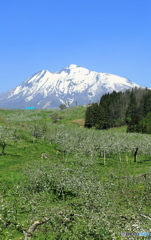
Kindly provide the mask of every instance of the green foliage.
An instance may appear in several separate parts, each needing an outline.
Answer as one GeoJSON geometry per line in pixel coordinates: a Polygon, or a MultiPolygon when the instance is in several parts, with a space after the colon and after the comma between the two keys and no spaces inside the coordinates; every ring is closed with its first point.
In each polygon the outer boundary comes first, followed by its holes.
{"type": "Polygon", "coordinates": [[[132,89],[130,96],[130,101],[126,111],[126,118],[127,128],[127,132],[139,132],[139,127],[140,115],[139,110],[137,106],[136,97],[132,89]]]}
{"type": "MultiPolygon", "coordinates": [[[[110,94],[106,94],[101,97],[99,105],[97,109],[94,103],[89,110],[88,108],[87,111],[89,111],[89,112],[88,116],[86,111],[86,123],[88,122],[89,123],[90,121],[90,127],[94,126],[97,129],[107,129],[113,127],[120,126],[126,123],[124,121],[127,103],[125,100],[127,96],[128,94],[129,96],[129,91],[127,91],[125,95],[121,92],[117,93],[114,90],[114,92],[110,94]],[[94,120],[95,118],[95,122],[94,120]]],[[[85,127],[88,127],[88,125],[89,124],[85,124],[85,127]]]]}
{"type": "Polygon", "coordinates": [[[147,131],[146,132],[150,134],[151,134],[151,112],[149,112],[146,117],[146,123],[147,127],[146,125],[147,131]]]}
{"type": "Polygon", "coordinates": [[[63,110],[67,108],[66,104],[62,104],[59,106],[60,110],[63,110]]]}
{"type": "Polygon", "coordinates": [[[127,124],[127,132],[142,132],[149,133],[147,125],[148,125],[147,115],[151,110],[151,91],[148,89],[139,89],[135,88],[135,89],[124,91],[126,92],[120,92],[116,93],[116,92],[106,94],[101,97],[99,105],[95,104],[87,108],[85,118],[85,127],[89,128],[94,127],[97,129],[107,129],[119,126],[123,126],[127,124]]]}
{"type": "Polygon", "coordinates": [[[85,127],[91,128],[92,127],[96,125],[98,121],[98,115],[99,107],[97,103],[92,105],[88,107],[87,106],[85,117],[85,127]]]}
{"type": "Polygon", "coordinates": [[[142,119],[141,120],[139,123],[140,132],[145,133],[151,134],[151,112],[150,112],[146,115],[147,116],[142,119]]]}

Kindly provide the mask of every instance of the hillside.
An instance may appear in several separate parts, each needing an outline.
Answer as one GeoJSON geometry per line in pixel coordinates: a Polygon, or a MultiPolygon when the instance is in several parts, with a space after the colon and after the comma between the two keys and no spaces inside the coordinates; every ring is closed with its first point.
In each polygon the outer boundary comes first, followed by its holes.
{"type": "MultiPolygon", "coordinates": [[[[2,240],[31,239],[41,240],[48,239],[52,240],[63,239],[75,239],[100,240],[125,239],[121,236],[121,232],[131,233],[150,232],[150,223],[151,189],[150,185],[151,171],[151,136],[146,134],[118,132],[120,128],[105,131],[92,129],[87,129],[74,122],[84,118],[86,108],[81,106],[62,110],[20,110],[0,109],[0,145],[2,150],[5,142],[4,154],[0,156],[0,232],[2,240]],[[58,121],[57,116],[61,117],[58,121]],[[136,154],[136,147],[138,150],[136,154]]],[[[141,238],[136,236],[135,239],[141,238]]]]}

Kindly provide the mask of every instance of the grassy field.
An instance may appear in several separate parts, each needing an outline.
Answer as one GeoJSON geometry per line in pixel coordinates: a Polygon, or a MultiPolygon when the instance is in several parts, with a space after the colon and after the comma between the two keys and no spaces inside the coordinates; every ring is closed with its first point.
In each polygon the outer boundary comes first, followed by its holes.
{"type": "MultiPolygon", "coordinates": [[[[0,155],[0,240],[34,239],[41,240],[47,239],[50,240],[75,240],[126,239],[121,236],[121,232],[133,233],[151,232],[151,160],[151,136],[138,134],[126,134],[126,127],[115,128],[105,131],[84,128],[85,107],[78,106],[73,108],[69,108],[62,111],[56,110],[12,110],[0,109],[0,146],[6,145],[4,154],[0,155]],[[135,160],[135,154],[138,146],[137,158],[135,160]]],[[[141,239],[137,236],[128,236],[127,239],[141,239]]]]}

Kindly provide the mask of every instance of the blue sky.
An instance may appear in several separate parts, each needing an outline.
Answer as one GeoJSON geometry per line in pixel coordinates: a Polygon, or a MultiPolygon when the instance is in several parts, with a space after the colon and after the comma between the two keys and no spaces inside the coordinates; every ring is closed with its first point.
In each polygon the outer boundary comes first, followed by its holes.
{"type": "Polygon", "coordinates": [[[72,64],[76,64],[93,71],[110,73],[127,78],[136,83],[151,88],[151,72],[150,68],[151,62],[151,0],[145,0],[141,1],[135,0],[78,0],[74,1],[64,0],[45,0],[41,1],[37,0],[2,0],[0,3],[0,68],[1,82],[0,93],[10,89],[19,84],[38,71],[45,69],[52,72],[57,71],[72,64]]]}

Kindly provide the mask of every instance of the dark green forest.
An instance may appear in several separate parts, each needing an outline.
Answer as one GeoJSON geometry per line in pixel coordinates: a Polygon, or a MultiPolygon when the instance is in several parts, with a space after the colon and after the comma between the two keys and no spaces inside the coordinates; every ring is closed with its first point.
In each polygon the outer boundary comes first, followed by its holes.
{"type": "Polygon", "coordinates": [[[99,103],[94,103],[87,108],[85,116],[85,127],[89,128],[93,127],[97,129],[107,129],[120,126],[127,125],[127,132],[151,133],[151,90],[142,88],[133,88],[135,89],[127,90],[124,92],[115,92],[109,93],[102,96],[99,103]]]}

